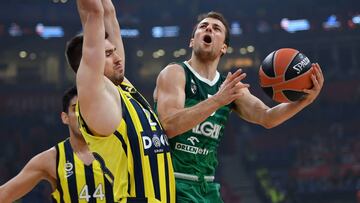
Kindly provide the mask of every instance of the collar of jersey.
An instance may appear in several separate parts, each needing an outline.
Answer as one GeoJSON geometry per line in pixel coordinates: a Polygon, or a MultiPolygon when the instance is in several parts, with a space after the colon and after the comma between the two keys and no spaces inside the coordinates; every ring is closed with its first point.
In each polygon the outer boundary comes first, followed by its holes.
{"type": "Polygon", "coordinates": [[[213,80],[211,81],[208,79],[203,77],[196,72],[187,61],[184,61],[184,63],[195,76],[201,81],[209,85],[210,86],[214,86],[212,85],[216,84],[220,77],[220,75],[218,71],[216,71],[216,74],[213,80]]]}

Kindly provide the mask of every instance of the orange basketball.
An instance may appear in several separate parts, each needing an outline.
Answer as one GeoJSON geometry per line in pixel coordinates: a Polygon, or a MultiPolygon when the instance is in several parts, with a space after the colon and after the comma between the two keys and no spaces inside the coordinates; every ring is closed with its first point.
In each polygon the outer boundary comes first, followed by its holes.
{"type": "Polygon", "coordinates": [[[259,70],[260,85],[267,95],[271,97],[274,100],[281,103],[284,102],[291,102],[296,101],[302,98],[306,94],[301,90],[312,88],[313,84],[311,78],[312,71],[311,67],[311,63],[309,59],[305,55],[301,53],[297,50],[289,48],[283,48],[272,52],[265,58],[259,70]]]}

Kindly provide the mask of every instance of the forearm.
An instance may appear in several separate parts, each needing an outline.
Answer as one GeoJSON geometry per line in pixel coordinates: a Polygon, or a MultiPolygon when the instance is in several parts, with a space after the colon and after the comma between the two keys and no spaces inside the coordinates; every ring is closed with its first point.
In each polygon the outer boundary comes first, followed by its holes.
{"type": "Polygon", "coordinates": [[[9,203],[14,202],[14,201],[19,199],[29,192],[37,185],[40,180],[40,175],[34,173],[27,175],[26,176],[24,172],[21,172],[21,173],[0,187],[0,202],[3,203],[9,203]]]}
{"type": "Polygon", "coordinates": [[[270,128],[275,127],[279,125],[292,117],[303,109],[308,105],[301,101],[296,101],[298,102],[288,103],[282,103],[275,106],[267,110],[265,115],[264,117],[264,121],[263,126],[267,128],[270,128]]]}
{"type": "Polygon", "coordinates": [[[161,122],[164,128],[166,133],[169,138],[174,137],[191,129],[208,118],[214,112],[221,107],[212,97],[208,99],[203,101],[194,106],[186,108],[179,110],[167,117],[161,120],[161,122]]]}
{"type": "Polygon", "coordinates": [[[85,25],[86,20],[87,16],[87,13],[85,9],[82,4],[81,4],[79,0],[77,2],[76,0],[78,11],[80,18],[82,26],[83,28],[85,25]]]}
{"type": "Polygon", "coordinates": [[[124,51],[123,44],[121,36],[120,26],[116,16],[116,11],[114,6],[111,0],[102,0],[102,2],[104,9],[104,19],[105,29],[108,34],[109,34],[108,38],[110,42],[111,42],[115,45],[124,65],[124,51]]]}

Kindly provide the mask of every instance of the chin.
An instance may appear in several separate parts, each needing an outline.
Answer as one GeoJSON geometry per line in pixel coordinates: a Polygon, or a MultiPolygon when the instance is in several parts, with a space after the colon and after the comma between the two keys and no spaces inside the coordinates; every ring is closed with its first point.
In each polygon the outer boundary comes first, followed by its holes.
{"type": "Polygon", "coordinates": [[[124,76],[120,77],[117,77],[112,80],[112,82],[116,85],[120,85],[124,80],[124,76]]]}

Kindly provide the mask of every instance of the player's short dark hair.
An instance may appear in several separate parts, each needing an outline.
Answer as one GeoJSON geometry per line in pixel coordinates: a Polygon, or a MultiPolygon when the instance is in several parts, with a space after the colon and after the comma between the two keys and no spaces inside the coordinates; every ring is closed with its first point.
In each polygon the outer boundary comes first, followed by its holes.
{"type": "Polygon", "coordinates": [[[68,113],[68,110],[70,105],[70,101],[76,96],[77,96],[77,89],[75,85],[71,87],[64,92],[62,99],[62,111],[66,113],[68,113]]]}
{"type": "Polygon", "coordinates": [[[229,25],[227,21],[223,15],[221,13],[213,11],[211,11],[207,13],[200,14],[197,19],[197,22],[194,27],[192,33],[192,38],[193,38],[195,33],[197,29],[198,24],[203,20],[206,18],[213,18],[218,20],[224,24],[226,31],[225,35],[225,39],[224,43],[228,46],[230,45],[230,32],[229,25]]]}
{"type": "MultiPolygon", "coordinates": [[[[67,42],[66,47],[65,55],[68,63],[74,72],[77,73],[80,63],[82,57],[83,39],[83,34],[79,34],[75,36],[67,42]]],[[[108,33],[105,33],[105,39],[109,38],[108,37],[108,33]]]]}

